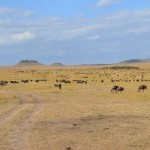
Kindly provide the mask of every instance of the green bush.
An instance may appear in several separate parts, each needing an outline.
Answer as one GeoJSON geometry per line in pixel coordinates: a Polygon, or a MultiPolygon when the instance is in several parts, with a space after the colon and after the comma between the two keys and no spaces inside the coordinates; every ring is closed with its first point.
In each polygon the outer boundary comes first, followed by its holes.
{"type": "Polygon", "coordinates": [[[112,66],[110,67],[105,67],[102,69],[115,69],[113,70],[120,69],[139,69],[139,67],[129,66],[112,66]]]}

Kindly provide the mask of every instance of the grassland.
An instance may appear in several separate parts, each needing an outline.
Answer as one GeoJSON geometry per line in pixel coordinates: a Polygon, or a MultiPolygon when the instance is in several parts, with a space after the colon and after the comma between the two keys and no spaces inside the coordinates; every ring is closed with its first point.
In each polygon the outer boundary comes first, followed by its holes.
{"type": "Polygon", "coordinates": [[[118,70],[104,69],[97,67],[88,66],[64,67],[36,67],[32,68],[3,67],[0,68],[0,80],[6,81],[10,82],[4,86],[0,86],[0,149],[5,150],[68,150],[96,150],[150,150],[150,94],[149,90],[150,84],[150,70],[147,64],[140,67],[143,69],[118,70]],[[121,93],[111,93],[110,91],[113,85],[123,86],[126,90],[121,93]],[[60,90],[53,85],[56,84],[56,80],[61,80],[63,79],[71,81],[71,83],[62,83],[62,89],[60,90]],[[144,92],[137,92],[137,87],[142,84],[146,84],[149,88],[144,92]],[[87,81],[87,84],[78,84],[72,80],[82,80],[87,81]],[[28,83],[22,83],[21,80],[33,80],[28,83]],[[15,81],[20,82],[17,84],[11,84],[10,81],[15,81]],[[41,80],[47,80],[47,82],[41,81],[37,83],[36,79],[41,80]]]}

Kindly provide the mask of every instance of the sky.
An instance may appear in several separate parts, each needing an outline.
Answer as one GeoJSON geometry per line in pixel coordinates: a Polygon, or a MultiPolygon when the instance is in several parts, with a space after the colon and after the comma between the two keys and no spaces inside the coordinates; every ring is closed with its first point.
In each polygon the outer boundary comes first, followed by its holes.
{"type": "Polygon", "coordinates": [[[150,0],[73,0],[43,0],[45,1],[37,0],[0,0],[0,66],[9,65],[13,65],[17,63],[21,60],[36,60],[44,64],[50,64],[58,62],[68,65],[89,64],[101,64],[116,63],[124,60],[133,59],[139,59],[150,58],[150,0]]]}

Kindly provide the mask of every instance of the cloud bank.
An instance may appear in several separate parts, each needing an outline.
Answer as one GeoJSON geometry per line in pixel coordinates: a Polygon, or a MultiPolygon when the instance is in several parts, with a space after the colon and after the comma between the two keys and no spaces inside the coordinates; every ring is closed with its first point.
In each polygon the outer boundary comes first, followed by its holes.
{"type": "MultiPolygon", "coordinates": [[[[63,19],[56,17],[51,18],[51,17],[44,18],[40,17],[39,18],[29,17],[24,16],[20,19],[11,17],[2,17],[0,21],[0,50],[1,54],[0,58],[6,63],[4,64],[9,64],[8,60],[15,62],[21,59],[36,59],[48,64],[55,62],[61,62],[65,64],[72,64],[95,63],[108,63],[115,62],[126,59],[142,57],[147,57],[150,53],[149,49],[150,45],[149,41],[150,35],[150,10],[137,10],[135,11],[126,11],[118,12],[111,14],[97,16],[94,18],[79,17],[63,19]]],[[[7,14],[3,12],[5,15],[7,14]]]]}

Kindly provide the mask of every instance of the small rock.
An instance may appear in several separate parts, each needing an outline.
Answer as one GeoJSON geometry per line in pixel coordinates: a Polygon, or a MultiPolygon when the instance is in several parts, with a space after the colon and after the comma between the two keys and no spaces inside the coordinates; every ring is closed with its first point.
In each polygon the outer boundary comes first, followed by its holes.
{"type": "Polygon", "coordinates": [[[77,124],[73,124],[73,126],[77,126],[77,124]]]}

